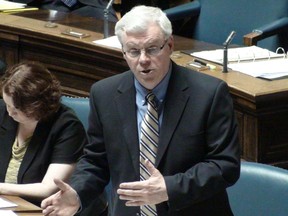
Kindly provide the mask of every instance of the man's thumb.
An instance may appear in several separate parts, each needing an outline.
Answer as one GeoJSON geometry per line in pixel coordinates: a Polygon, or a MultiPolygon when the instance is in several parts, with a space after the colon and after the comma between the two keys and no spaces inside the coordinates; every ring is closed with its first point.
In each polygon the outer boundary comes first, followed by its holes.
{"type": "Polygon", "coordinates": [[[54,179],[54,182],[61,191],[65,191],[69,189],[71,187],[63,181],[59,179],[54,179]]]}

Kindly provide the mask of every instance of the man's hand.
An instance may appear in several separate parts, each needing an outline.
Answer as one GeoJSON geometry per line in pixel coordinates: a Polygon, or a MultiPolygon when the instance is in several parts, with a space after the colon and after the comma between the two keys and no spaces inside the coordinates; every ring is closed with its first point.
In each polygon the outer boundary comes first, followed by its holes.
{"type": "Polygon", "coordinates": [[[54,181],[60,190],[58,192],[43,200],[41,204],[42,211],[45,216],[71,216],[75,214],[78,210],[80,206],[80,202],[78,198],[78,196],[75,190],[67,184],[65,183],[61,180],[55,179],[54,181]]]}
{"type": "Polygon", "coordinates": [[[168,196],[164,179],[160,172],[152,165],[152,163],[147,160],[145,162],[146,169],[147,168],[151,175],[150,178],[144,181],[133,182],[127,183],[121,183],[117,192],[120,197],[121,200],[127,200],[126,205],[129,206],[137,206],[149,204],[157,204],[168,200],[168,196]]]}

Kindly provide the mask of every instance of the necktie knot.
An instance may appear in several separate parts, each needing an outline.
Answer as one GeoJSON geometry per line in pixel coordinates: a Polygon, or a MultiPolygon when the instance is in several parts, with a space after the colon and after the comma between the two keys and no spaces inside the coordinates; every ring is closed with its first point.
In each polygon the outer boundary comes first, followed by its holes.
{"type": "Polygon", "coordinates": [[[148,104],[149,103],[152,107],[153,105],[153,107],[156,111],[158,107],[158,103],[157,98],[153,92],[149,92],[146,96],[145,98],[148,104]]]}

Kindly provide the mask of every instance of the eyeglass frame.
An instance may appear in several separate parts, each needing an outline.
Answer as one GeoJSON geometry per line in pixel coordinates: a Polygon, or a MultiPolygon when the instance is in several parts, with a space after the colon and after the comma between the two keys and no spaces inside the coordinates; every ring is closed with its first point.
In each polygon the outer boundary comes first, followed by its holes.
{"type": "MultiPolygon", "coordinates": [[[[142,50],[144,51],[145,55],[147,55],[151,57],[152,56],[157,56],[163,49],[167,43],[168,41],[168,39],[166,39],[163,44],[162,46],[158,47],[159,46],[154,46],[156,49],[156,47],[160,49],[156,52],[158,53],[153,54],[149,54],[149,52],[147,52],[147,50],[152,48],[152,47],[137,49],[135,49],[135,51],[139,51],[139,54],[135,56],[131,56],[130,54],[132,53],[128,54],[128,56],[127,53],[129,53],[129,49],[128,51],[124,51],[123,46],[122,49],[123,54],[127,56],[131,58],[139,58],[142,52],[142,50]]],[[[132,49],[134,49],[133,47],[132,49]]]]}

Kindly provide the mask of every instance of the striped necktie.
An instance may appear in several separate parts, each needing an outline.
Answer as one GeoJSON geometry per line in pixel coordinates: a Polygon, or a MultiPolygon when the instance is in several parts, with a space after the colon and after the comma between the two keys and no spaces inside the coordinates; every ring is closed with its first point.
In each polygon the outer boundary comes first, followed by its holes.
{"type": "MultiPolygon", "coordinates": [[[[147,159],[153,164],[155,164],[155,160],[157,152],[158,143],[159,137],[159,128],[158,115],[156,103],[155,99],[156,99],[155,95],[151,92],[146,95],[146,100],[148,104],[147,111],[142,121],[141,127],[140,148],[140,180],[142,181],[148,179],[150,176],[150,174],[144,165],[145,158],[147,159]]],[[[157,216],[156,207],[155,205],[145,205],[141,207],[141,216],[157,216]]]]}
{"type": "Polygon", "coordinates": [[[69,7],[73,7],[77,2],[77,0],[61,0],[65,5],[69,7]]]}

